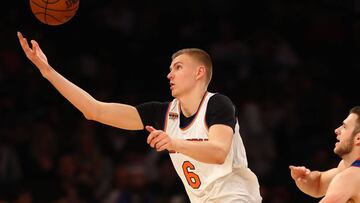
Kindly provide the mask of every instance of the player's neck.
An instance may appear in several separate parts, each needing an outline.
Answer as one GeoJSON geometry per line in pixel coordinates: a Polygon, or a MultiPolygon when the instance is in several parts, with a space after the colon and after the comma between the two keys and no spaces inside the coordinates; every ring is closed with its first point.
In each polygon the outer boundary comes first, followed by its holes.
{"type": "Polygon", "coordinates": [[[203,89],[204,90],[197,90],[197,92],[194,88],[194,91],[190,92],[190,93],[183,97],[179,98],[181,110],[184,116],[189,117],[195,114],[197,111],[199,107],[201,102],[207,91],[203,89]]]}
{"type": "Polygon", "coordinates": [[[348,154],[343,156],[342,158],[344,161],[346,166],[350,166],[353,162],[360,158],[360,151],[356,149],[355,149],[350,153],[348,154]]]}

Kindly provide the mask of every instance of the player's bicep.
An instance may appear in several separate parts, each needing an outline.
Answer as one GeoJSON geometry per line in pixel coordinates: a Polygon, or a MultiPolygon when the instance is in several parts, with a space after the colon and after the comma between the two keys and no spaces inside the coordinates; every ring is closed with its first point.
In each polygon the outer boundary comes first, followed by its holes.
{"type": "Polygon", "coordinates": [[[209,129],[209,136],[208,134],[209,140],[210,142],[216,145],[227,155],[230,149],[232,141],[233,135],[233,130],[230,126],[221,124],[214,124],[216,125],[212,125],[209,129]]]}
{"type": "Polygon", "coordinates": [[[330,183],[333,179],[339,172],[338,168],[335,168],[331,169],[321,173],[321,174],[318,187],[319,194],[323,196],[327,191],[330,183]]]}

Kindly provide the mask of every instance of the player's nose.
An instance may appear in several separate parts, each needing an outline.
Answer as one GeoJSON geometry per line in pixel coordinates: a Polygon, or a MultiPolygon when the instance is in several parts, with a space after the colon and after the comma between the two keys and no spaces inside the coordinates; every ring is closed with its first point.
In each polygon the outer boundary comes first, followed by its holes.
{"type": "Polygon", "coordinates": [[[338,129],[341,127],[339,127],[334,130],[334,131],[336,135],[339,135],[340,134],[340,130],[338,129]]]}
{"type": "Polygon", "coordinates": [[[167,74],[167,77],[169,80],[173,78],[173,75],[171,71],[167,74]]]}

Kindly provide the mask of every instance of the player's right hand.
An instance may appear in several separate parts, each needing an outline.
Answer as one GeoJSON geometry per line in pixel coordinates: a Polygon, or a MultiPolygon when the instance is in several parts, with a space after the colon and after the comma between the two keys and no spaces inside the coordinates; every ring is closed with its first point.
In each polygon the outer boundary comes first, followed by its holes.
{"type": "Polygon", "coordinates": [[[307,168],[303,166],[294,166],[290,165],[289,167],[291,172],[291,177],[296,181],[306,182],[306,179],[308,175],[309,175],[311,171],[307,168]]]}
{"type": "Polygon", "coordinates": [[[43,52],[38,44],[35,40],[31,40],[32,48],[29,45],[26,38],[24,38],[20,32],[17,32],[17,35],[22,48],[24,51],[28,59],[34,63],[41,72],[43,74],[49,70],[50,70],[50,65],[49,67],[48,61],[46,56],[43,52]]]}
{"type": "Polygon", "coordinates": [[[150,133],[147,139],[147,143],[153,148],[154,148],[158,151],[162,151],[166,149],[169,151],[173,151],[174,149],[175,142],[168,134],[161,130],[158,130],[151,126],[145,126],[146,130],[150,133]]]}

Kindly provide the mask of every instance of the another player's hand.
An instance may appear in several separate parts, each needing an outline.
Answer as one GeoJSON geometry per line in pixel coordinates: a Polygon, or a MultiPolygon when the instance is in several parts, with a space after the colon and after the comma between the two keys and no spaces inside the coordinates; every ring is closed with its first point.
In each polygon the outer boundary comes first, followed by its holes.
{"type": "Polygon", "coordinates": [[[291,172],[291,176],[295,181],[306,182],[306,179],[308,175],[309,175],[311,171],[307,168],[303,166],[294,166],[290,165],[289,167],[291,172]]]}
{"type": "Polygon", "coordinates": [[[166,149],[169,151],[173,151],[174,149],[174,140],[167,134],[164,131],[155,129],[151,126],[145,126],[146,130],[151,134],[148,135],[147,142],[151,147],[156,149],[158,151],[162,151],[166,149]]]}
{"type": "Polygon", "coordinates": [[[43,75],[44,75],[45,72],[50,69],[46,55],[43,52],[38,44],[35,40],[31,40],[32,48],[29,45],[26,38],[24,38],[20,32],[17,32],[17,35],[22,48],[24,51],[28,59],[29,59],[36,65],[43,75]]]}

